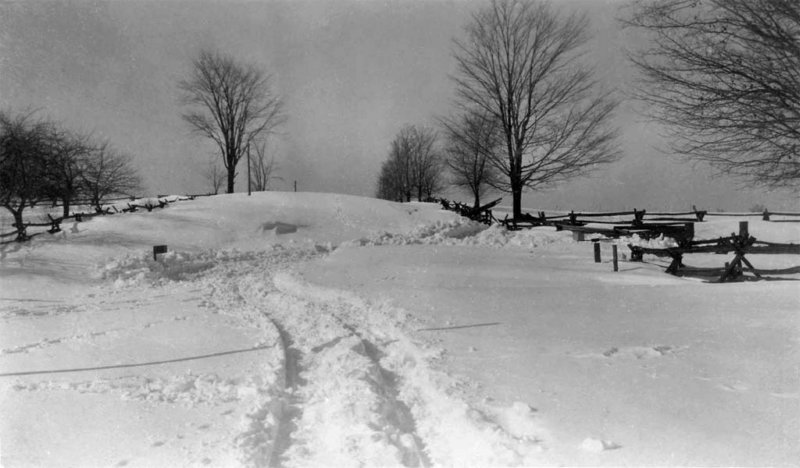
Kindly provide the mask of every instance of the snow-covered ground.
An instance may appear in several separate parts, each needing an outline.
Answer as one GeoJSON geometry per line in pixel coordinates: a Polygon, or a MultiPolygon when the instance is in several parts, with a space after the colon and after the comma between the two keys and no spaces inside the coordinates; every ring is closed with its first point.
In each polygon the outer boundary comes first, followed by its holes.
{"type": "MultiPolygon", "coordinates": [[[[591,243],[573,241],[570,233],[544,227],[512,233],[467,222],[433,204],[399,204],[345,195],[268,193],[217,196],[170,204],[166,209],[103,217],[64,226],[64,232],[0,247],[0,463],[4,466],[398,466],[639,465],[796,465],[800,451],[800,260],[791,256],[751,256],[754,266],[765,269],[766,280],[723,284],[707,284],[708,277],[665,275],[665,261],[647,256],[644,263],[622,262],[616,274],[608,261],[612,242],[602,242],[604,263],[594,264],[591,243]],[[167,244],[169,252],[153,260],[152,245],[167,244]]],[[[773,223],[750,219],[750,232],[760,240],[800,242],[800,223],[773,223]]],[[[722,217],[697,225],[698,238],[711,238],[737,231],[739,219],[722,217]]],[[[684,260],[690,266],[721,267],[727,255],[695,255],[684,260]]]]}

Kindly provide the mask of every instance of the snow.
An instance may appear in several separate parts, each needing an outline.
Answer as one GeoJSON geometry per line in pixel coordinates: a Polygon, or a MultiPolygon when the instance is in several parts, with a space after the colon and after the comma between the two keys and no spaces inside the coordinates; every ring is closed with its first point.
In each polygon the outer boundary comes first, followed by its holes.
{"type": "MultiPolygon", "coordinates": [[[[749,258],[770,280],[715,285],[698,276],[673,277],[662,272],[667,261],[649,256],[637,263],[625,261],[628,244],[666,247],[672,239],[601,241],[604,261],[594,264],[591,242],[575,242],[570,234],[545,227],[513,232],[470,222],[429,203],[400,204],[345,195],[271,192],[177,200],[163,209],[99,217],[65,226],[64,233],[39,235],[26,244],[4,244],[0,249],[0,460],[2,466],[420,466],[686,465],[790,466],[800,459],[800,328],[797,260],[788,254],[749,258]],[[616,243],[623,258],[618,273],[610,269],[610,248],[616,243]],[[168,252],[153,260],[153,245],[168,245],[168,252]]],[[[750,220],[750,232],[760,241],[800,242],[800,223],[750,220]]],[[[698,237],[713,238],[736,232],[740,218],[714,217],[696,225],[698,237]]],[[[687,265],[721,267],[727,255],[687,255],[687,265]]]]}

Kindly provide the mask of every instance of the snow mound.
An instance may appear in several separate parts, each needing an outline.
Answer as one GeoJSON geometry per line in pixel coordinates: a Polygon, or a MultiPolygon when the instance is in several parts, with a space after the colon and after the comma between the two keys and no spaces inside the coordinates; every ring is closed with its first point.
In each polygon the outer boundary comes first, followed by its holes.
{"type": "Polygon", "coordinates": [[[374,235],[343,243],[344,246],[416,245],[479,246],[498,248],[507,247],[518,247],[532,249],[556,243],[574,243],[569,233],[559,232],[547,227],[515,231],[510,231],[501,225],[496,224],[491,226],[462,218],[445,221],[437,221],[429,224],[421,225],[407,233],[399,233],[381,232],[374,235]]]}
{"type": "Polygon", "coordinates": [[[241,251],[237,249],[225,250],[209,250],[201,252],[181,252],[173,251],[158,255],[157,259],[153,259],[152,254],[146,252],[136,255],[130,254],[120,258],[111,260],[99,267],[96,276],[104,280],[112,281],[115,288],[126,287],[148,284],[160,284],[172,281],[182,281],[194,279],[203,273],[221,264],[240,262],[258,262],[277,265],[311,258],[317,255],[326,253],[333,248],[329,245],[308,244],[292,248],[277,244],[269,246],[264,251],[241,251]]]}

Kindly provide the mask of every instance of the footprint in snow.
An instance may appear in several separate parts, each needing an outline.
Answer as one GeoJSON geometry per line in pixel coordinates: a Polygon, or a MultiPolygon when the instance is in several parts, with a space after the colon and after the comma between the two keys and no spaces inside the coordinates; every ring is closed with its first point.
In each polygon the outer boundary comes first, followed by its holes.
{"type": "Polygon", "coordinates": [[[614,358],[632,357],[636,359],[643,359],[659,357],[673,353],[675,349],[671,346],[660,345],[651,347],[641,346],[634,346],[618,348],[613,346],[602,353],[602,356],[606,358],[616,357],[614,358]]]}
{"type": "Polygon", "coordinates": [[[744,392],[750,389],[747,385],[738,382],[731,384],[718,384],[716,387],[724,391],[738,393],[744,392]]]}

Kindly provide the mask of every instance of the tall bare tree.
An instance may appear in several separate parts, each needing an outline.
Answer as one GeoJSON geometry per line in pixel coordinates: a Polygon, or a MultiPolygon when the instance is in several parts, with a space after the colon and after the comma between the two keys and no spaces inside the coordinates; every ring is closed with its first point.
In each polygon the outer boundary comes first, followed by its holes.
{"type": "Polygon", "coordinates": [[[111,195],[131,195],[137,190],[141,190],[141,179],[133,165],[131,156],[114,149],[107,141],[96,145],[90,154],[82,177],[85,190],[93,206],[99,211],[102,207],[103,200],[111,195]]]}
{"type": "Polygon", "coordinates": [[[276,173],[278,166],[274,159],[274,155],[267,156],[266,143],[262,141],[256,142],[251,146],[255,148],[255,153],[251,159],[251,180],[252,190],[257,191],[265,191],[269,189],[269,185],[272,180],[283,180],[276,173]]]}
{"type": "Polygon", "coordinates": [[[0,111],[0,204],[12,214],[18,235],[17,240],[26,239],[23,214],[26,207],[33,207],[47,197],[48,182],[47,171],[53,150],[51,138],[54,133],[54,128],[51,122],[35,118],[32,113],[12,115],[11,113],[0,111]]]}
{"type": "Polygon", "coordinates": [[[582,15],[559,16],[545,3],[523,0],[493,0],[490,5],[476,12],[465,29],[465,39],[455,41],[456,74],[454,78],[459,102],[465,108],[476,108],[490,115],[499,122],[503,133],[505,150],[491,162],[505,176],[494,181],[495,188],[512,193],[514,217],[520,217],[522,193],[525,188],[537,188],[583,174],[601,164],[613,162],[619,157],[616,141],[617,131],[611,127],[611,119],[618,103],[609,93],[599,92],[591,68],[581,65],[581,48],[587,41],[588,20],[582,15]]]}
{"type": "Polygon", "coordinates": [[[637,95],[648,104],[648,113],[667,125],[671,150],[680,155],[708,163],[722,172],[758,186],[800,189],[800,9],[798,0],[648,0],[634,2],[624,22],[645,31],[650,40],[647,46],[632,53],[630,58],[642,73],[643,82],[637,95]]]}
{"type": "Polygon", "coordinates": [[[183,118],[195,132],[214,141],[218,148],[227,172],[227,193],[233,193],[237,166],[247,147],[260,136],[264,136],[274,130],[284,119],[282,111],[283,105],[280,97],[273,93],[270,76],[251,64],[240,63],[232,56],[218,52],[202,51],[194,61],[190,77],[179,82],[179,88],[183,93],[182,102],[193,109],[183,114],[183,118]]]}
{"type": "Polygon", "coordinates": [[[480,206],[480,199],[490,184],[494,183],[497,176],[497,171],[490,161],[497,158],[497,154],[501,149],[502,136],[500,132],[499,122],[490,115],[484,112],[465,112],[459,116],[442,120],[441,124],[444,129],[446,140],[446,163],[452,175],[451,181],[453,185],[468,189],[473,196],[475,209],[480,206]]]}

